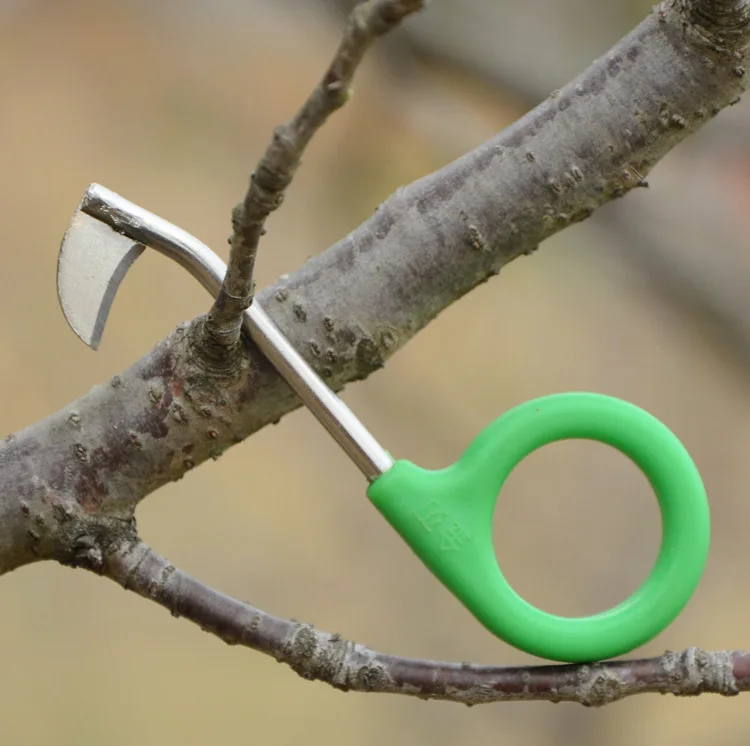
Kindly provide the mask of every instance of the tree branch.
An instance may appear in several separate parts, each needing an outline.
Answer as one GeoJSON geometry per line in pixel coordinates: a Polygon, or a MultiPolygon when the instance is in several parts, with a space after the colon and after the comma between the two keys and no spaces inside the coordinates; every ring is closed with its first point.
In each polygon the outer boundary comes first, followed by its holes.
{"type": "MultiPolygon", "coordinates": [[[[703,147],[673,154],[668,172],[661,171],[657,189],[637,200],[620,202],[592,216],[593,224],[603,232],[592,241],[638,269],[649,281],[661,299],[670,302],[691,327],[691,332],[699,335],[735,366],[750,367],[750,309],[745,301],[747,266],[745,229],[740,221],[727,214],[726,175],[722,157],[704,140],[703,147]],[[686,179],[683,174],[691,171],[702,174],[700,180],[686,179]],[[683,218],[688,211],[692,220],[683,218]]],[[[428,35],[416,29],[389,40],[388,55],[394,67],[420,69],[424,60],[457,69],[504,93],[510,92],[525,109],[535,106],[544,95],[539,93],[539,79],[524,74],[524,44],[511,48],[508,44],[502,57],[492,57],[486,43],[450,43],[456,31],[449,16],[436,24],[428,35]]],[[[747,147],[747,107],[726,112],[710,129],[709,143],[719,143],[725,152],[747,147]]],[[[467,29],[491,22],[497,12],[480,3],[464,13],[467,29]]],[[[436,84],[430,75],[420,75],[410,84],[416,88],[436,84]]],[[[320,0],[326,4],[344,8],[344,0],[320,0]]],[[[466,38],[466,30],[458,38],[466,38]]]]}
{"type": "MultiPolygon", "coordinates": [[[[641,691],[733,693],[748,688],[749,662],[745,653],[705,653],[693,650],[652,660],[573,666],[504,669],[405,660],[377,653],[294,623],[278,620],[197,583],[158,558],[138,541],[134,521],[135,506],[147,495],[299,405],[287,386],[251,345],[231,373],[207,370],[201,350],[203,319],[180,327],[135,365],[57,413],[0,443],[0,519],[0,555],[0,574],[38,559],[51,559],[102,573],[233,641],[242,641],[292,664],[305,676],[364,691],[388,691],[474,702],[514,698],[569,699],[595,705],[641,691]]],[[[742,93],[746,80],[734,50],[722,42],[716,28],[693,29],[691,13],[699,3],[671,2],[652,15],[583,74],[512,127],[454,163],[394,194],[366,223],[336,245],[260,295],[262,303],[296,347],[335,388],[367,376],[448,305],[549,236],[634,187],[669,150],[742,93]]],[[[746,20],[732,30],[732,46],[747,43],[748,23],[743,2],[734,8],[746,20]]]]}
{"type": "Polygon", "coordinates": [[[681,653],[668,652],[657,658],[578,665],[551,665],[524,667],[498,667],[408,659],[380,653],[336,635],[316,630],[310,625],[276,617],[204,585],[154,553],[138,539],[122,543],[107,556],[105,574],[123,587],[164,606],[174,617],[184,617],[230,645],[240,645],[273,656],[306,679],[321,681],[343,691],[400,694],[425,699],[440,699],[471,705],[524,700],[564,701],[599,707],[635,694],[658,693],[685,696],[710,692],[730,696],[750,690],[750,655],[742,651],[709,652],[691,648],[681,653]]]}
{"type": "Polygon", "coordinates": [[[228,269],[221,289],[207,318],[206,329],[211,339],[226,347],[235,347],[240,337],[242,312],[252,303],[254,262],[266,219],[282,203],[284,192],[293,179],[307,145],[329,116],[348,100],[353,77],[367,50],[375,39],[393,29],[407,16],[423,8],[424,0],[369,0],[355,6],[349,17],[342,41],[329,68],[306,102],[290,122],[276,128],[272,140],[251,177],[250,186],[244,200],[233,212],[233,231],[228,269]]]}

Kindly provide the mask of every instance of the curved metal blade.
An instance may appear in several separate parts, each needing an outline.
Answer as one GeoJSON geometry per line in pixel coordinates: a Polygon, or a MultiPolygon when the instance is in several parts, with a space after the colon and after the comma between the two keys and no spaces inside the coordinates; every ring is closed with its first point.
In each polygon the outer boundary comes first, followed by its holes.
{"type": "Polygon", "coordinates": [[[79,206],[62,240],[58,261],[57,289],[60,306],[69,325],[79,338],[94,350],[98,348],[110,309],[119,286],[127,271],[144,249],[142,245],[115,231],[111,227],[82,211],[79,206]]]}

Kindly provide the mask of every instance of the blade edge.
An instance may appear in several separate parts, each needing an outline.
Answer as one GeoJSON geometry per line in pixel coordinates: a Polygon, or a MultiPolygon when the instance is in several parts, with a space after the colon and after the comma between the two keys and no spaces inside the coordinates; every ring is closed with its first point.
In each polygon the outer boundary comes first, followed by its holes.
{"type": "Polygon", "coordinates": [[[144,250],[143,245],[119,233],[101,221],[84,213],[79,209],[74,214],[62,240],[58,258],[57,277],[57,291],[60,307],[71,330],[88,346],[95,350],[99,347],[108,316],[118,289],[128,270],[144,250]]]}

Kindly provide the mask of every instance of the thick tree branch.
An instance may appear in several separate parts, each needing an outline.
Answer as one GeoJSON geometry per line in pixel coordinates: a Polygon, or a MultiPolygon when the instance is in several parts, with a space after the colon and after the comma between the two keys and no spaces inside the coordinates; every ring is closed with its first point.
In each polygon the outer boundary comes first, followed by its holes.
{"type": "Polygon", "coordinates": [[[212,340],[229,347],[235,346],[240,338],[242,312],[251,304],[253,292],[253,270],[258,246],[267,216],[281,205],[285,191],[293,179],[307,145],[329,116],[347,101],[355,72],[373,41],[394,28],[407,16],[423,8],[424,0],[370,0],[355,6],[349,17],[342,41],[325,75],[302,107],[290,122],[276,128],[272,140],[251,177],[250,186],[243,202],[235,208],[233,215],[233,231],[228,269],[220,292],[208,316],[206,327],[212,340]]]}
{"type": "MultiPolygon", "coordinates": [[[[728,360],[745,368],[750,367],[750,308],[746,302],[746,277],[749,270],[745,251],[746,237],[743,225],[727,213],[727,187],[720,153],[704,141],[702,155],[693,149],[673,155],[666,181],[663,172],[656,189],[639,199],[620,202],[594,214],[592,224],[603,232],[593,241],[636,267],[650,281],[660,298],[673,304],[694,333],[702,336],[728,360]],[[673,175],[679,171],[700,173],[699,181],[673,175]],[[691,221],[684,221],[685,213],[690,212],[691,221]]],[[[483,44],[449,44],[448,40],[454,30],[449,22],[444,21],[427,34],[412,31],[389,39],[391,63],[399,69],[411,67],[421,70],[420,62],[426,60],[456,68],[505,93],[510,92],[526,109],[535,106],[544,95],[539,93],[538,80],[525,75],[520,52],[506,51],[505,57],[493,58],[483,44]]],[[[712,123],[709,143],[720,143],[724,151],[746,148],[748,115],[735,111],[712,123]]],[[[732,10],[736,3],[725,3],[713,9],[718,25],[724,20],[736,26],[742,22],[732,10]]],[[[494,14],[479,3],[466,12],[481,21],[492,20],[494,14]]],[[[416,87],[435,84],[430,76],[422,75],[410,84],[416,87]]],[[[704,17],[711,12],[712,6],[690,10],[692,16],[704,17]]],[[[326,4],[347,5],[343,0],[320,0],[326,4]]]]}
{"type": "MultiPolygon", "coordinates": [[[[746,78],[737,57],[748,36],[747,19],[731,27],[731,45],[714,28],[694,29],[691,13],[699,3],[672,2],[653,14],[591,68],[512,127],[454,163],[396,193],[361,228],[259,296],[262,303],[291,340],[335,389],[368,375],[448,305],[549,236],[634,187],[669,150],[742,93],[746,78]]],[[[303,675],[366,691],[390,691],[473,702],[514,698],[571,699],[595,705],[640,691],[733,692],[748,688],[748,659],[744,653],[703,653],[695,650],[648,661],[525,669],[501,669],[398,659],[266,615],[191,580],[143,547],[135,534],[134,509],[145,496],[299,405],[288,388],[253,347],[234,369],[221,375],[204,367],[202,319],[181,327],[128,370],[61,411],[0,443],[0,518],[0,569],[1,573],[37,559],[52,559],[101,572],[232,640],[250,644],[294,665],[303,675]]],[[[734,8],[744,18],[744,2],[734,8]]]]}
{"type": "Polygon", "coordinates": [[[730,696],[750,689],[750,655],[742,651],[707,652],[692,647],[682,653],[667,652],[659,658],[599,663],[591,665],[553,665],[529,667],[498,667],[408,659],[377,652],[333,634],[319,631],[307,624],[274,617],[250,605],[209,588],[162,559],[136,538],[122,543],[107,556],[105,574],[119,584],[165,607],[174,617],[184,617],[230,645],[240,645],[271,655],[306,679],[322,681],[340,690],[399,694],[421,698],[447,700],[470,705],[523,700],[567,701],[598,707],[640,693],[667,693],[684,696],[709,692],[730,696]]]}

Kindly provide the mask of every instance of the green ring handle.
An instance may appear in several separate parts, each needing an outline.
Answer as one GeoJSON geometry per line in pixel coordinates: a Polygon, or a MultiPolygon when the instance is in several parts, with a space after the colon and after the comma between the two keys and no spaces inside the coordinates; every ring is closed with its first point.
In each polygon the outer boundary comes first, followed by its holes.
{"type": "Polygon", "coordinates": [[[481,432],[455,464],[440,470],[426,470],[402,459],[370,485],[367,496],[423,562],[489,631],[517,648],[540,657],[565,662],[592,662],[624,654],[656,637],[679,615],[695,590],[705,566],[710,542],[710,519],[706,493],[697,468],[681,442],[664,424],[637,406],[615,398],[592,393],[576,392],[549,396],[527,402],[506,412],[481,432]],[[524,457],[543,445],[566,439],[590,439],[613,446],[631,459],[647,477],[659,502],[663,534],[658,558],[643,585],[625,601],[601,614],[585,617],[563,617],[549,614],[529,604],[512,589],[498,566],[492,539],[492,519],[499,493],[509,474],[524,457]]]}

